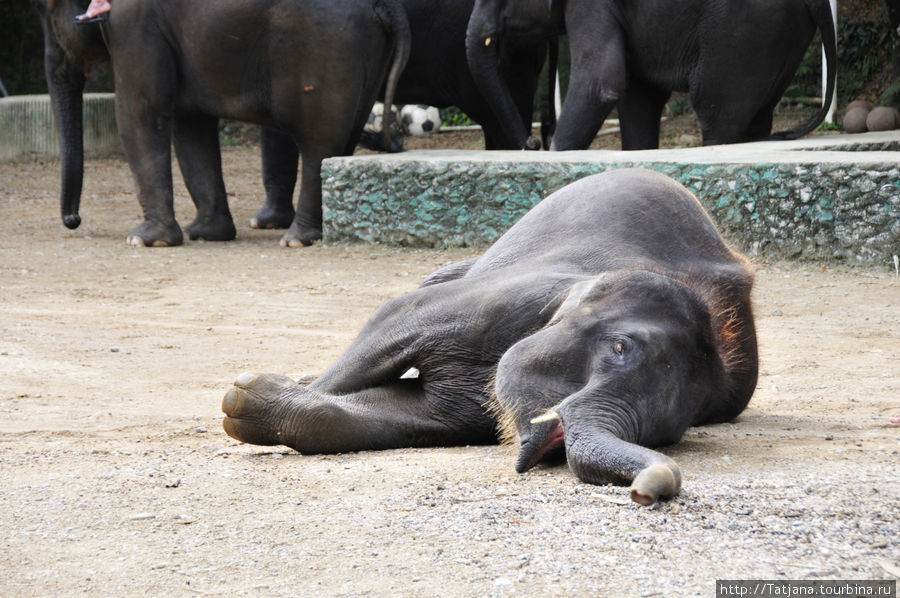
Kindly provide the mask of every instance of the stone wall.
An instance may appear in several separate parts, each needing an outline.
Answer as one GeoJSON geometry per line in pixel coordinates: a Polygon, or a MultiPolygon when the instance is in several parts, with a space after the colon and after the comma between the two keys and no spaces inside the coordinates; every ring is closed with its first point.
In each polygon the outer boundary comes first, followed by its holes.
{"type": "Polygon", "coordinates": [[[541,199],[574,180],[612,168],[641,167],[661,171],[694,191],[730,242],[747,254],[777,259],[827,260],[890,265],[900,246],[900,133],[893,132],[714,147],[636,152],[589,151],[552,153],[436,151],[330,159],[322,166],[326,240],[362,241],[415,246],[488,246],[541,199]]]}

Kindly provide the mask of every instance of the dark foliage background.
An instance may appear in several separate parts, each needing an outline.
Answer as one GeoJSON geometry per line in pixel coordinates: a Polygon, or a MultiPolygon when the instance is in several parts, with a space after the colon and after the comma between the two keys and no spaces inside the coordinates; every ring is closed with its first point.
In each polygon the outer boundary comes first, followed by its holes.
{"type": "Polygon", "coordinates": [[[0,4],[0,79],[10,95],[37,93],[46,93],[46,85],[44,81],[43,60],[43,37],[36,11],[29,0],[3,0],[0,4]]]}

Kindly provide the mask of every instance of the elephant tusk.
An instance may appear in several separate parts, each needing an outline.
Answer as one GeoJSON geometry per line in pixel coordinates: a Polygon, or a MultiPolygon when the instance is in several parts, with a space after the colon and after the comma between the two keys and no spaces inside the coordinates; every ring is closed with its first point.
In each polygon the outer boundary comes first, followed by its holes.
{"type": "Polygon", "coordinates": [[[492,42],[492,38],[491,37],[487,37],[485,40],[484,44],[487,48],[488,47],[490,46],[492,42]]]}
{"type": "Polygon", "coordinates": [[[530,420],[531,425],[557,420],[561,419],[560,415],[554,410],[550,410],[545,413],[534,418],[530,420]]]}

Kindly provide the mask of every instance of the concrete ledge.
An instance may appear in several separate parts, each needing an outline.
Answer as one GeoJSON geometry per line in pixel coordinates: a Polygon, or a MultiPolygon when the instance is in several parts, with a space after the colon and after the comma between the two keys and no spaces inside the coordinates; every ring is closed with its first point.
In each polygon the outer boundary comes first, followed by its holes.
{"type": "MultiPolygon", "coordinates": [[[[49,95],[23,95],[0,98],[0,162],[43,160],[54,160],[59,158],[59,144],[49,95]]],[[[84,145],[86,159],[100,158],[123,153],[116,126],[113,93],[91,93],[84,95],[83,113],[84,145]]]]}
{"type": "Polygon", "coordinates": [[[361,241],[414,246],[488,246],[542,198],[576,179],[609,169],[639,166],[663,172],[693,190],[732,244],[746,253],[773,258],[846,260],[855,263],[892,264],[892,256],[900,254],[900,131],[808,138],[804,140],[633,152],[603,151],[545,152],[425,151],[329,159],[322,164],[325,240],[361,241]]]}

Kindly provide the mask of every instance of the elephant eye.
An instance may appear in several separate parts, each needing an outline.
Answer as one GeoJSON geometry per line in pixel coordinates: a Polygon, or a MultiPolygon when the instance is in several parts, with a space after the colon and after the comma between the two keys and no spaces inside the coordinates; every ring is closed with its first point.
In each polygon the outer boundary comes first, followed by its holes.
{"type": "Polygon", "coordinates": [[[624,344],[620,341],[619,341],[615,343],[614,347],[614,351],[619,355],[620,355],[624,354],[625,350],[624,344]]]}

